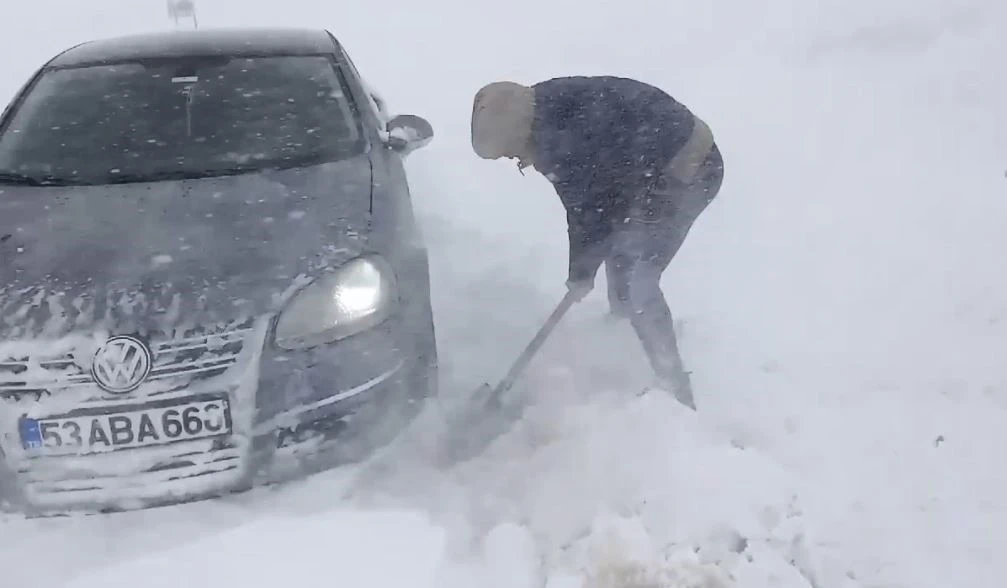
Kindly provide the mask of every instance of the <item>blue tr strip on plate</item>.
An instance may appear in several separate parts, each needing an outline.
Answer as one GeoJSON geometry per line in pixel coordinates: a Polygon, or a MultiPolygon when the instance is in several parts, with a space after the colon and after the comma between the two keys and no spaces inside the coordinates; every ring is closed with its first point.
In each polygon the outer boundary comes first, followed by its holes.
{"type": "Polygon", "coordinates": [[[23,449],[36,449],[42,447],[42,436],[38,420],[27,418],[21,418],[19,424],[20,433],[23,449]]]}

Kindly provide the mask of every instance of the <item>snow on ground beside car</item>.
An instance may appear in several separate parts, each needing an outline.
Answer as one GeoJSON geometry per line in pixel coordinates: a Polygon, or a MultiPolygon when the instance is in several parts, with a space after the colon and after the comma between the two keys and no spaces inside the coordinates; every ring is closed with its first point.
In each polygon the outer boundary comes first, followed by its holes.
{"type": "Polygon", "coordinates": [[[458,587],[478,585],[523,588],[543,585],[574,586],[581,574],[606,587],[617,577],[666,578],[704,582],[698,586],[728,586],[732,576],[751,586],[767,585],[768,575],[777,575],[782,586],[805,587],[808,577],[841,587],[845,572],[825,552],[809,553],[803,523],[805,505],[794,495],[801,485],[776,464],[755,452],[746,452],[707,432],[667,398],[655,395],[626,408],[613,397],[575,412],[537,431],[553,438],[552,444],[526,456],[518,445],[443,478],[411,469],[359,488],[353,501],[339,503],[337,492],[323,499],[319,493],[340,488],[340,484],[323,484],[325,477],[254,502],[266,512],[223,533],[209,535],[86,574],[66,585],[77,588],[123,585],[136,577],[148,578],[151,586],[269,585],[318,581],[322,577],[377,586],[458,587]],[[648,451],[655,442],[671,449],[667,452],[648,451]],[[251,563],[261,557],[272,561],[264,568],[251,563]]]}
{"type": "MultiPolygon", "coordinates": [[[[615,4],[517,1],[485,6],[481,15],[461,0],[389,4],[376,15],[372,4],[342,5],[306,0],[279,3],[200,0],[200,25],[325,25],[345,41],[359,68],[388,98],[392,110],[428,116],[438,136],[409,160],[413,187],[431,249],[435,304],[449,391],[499,378],[561,294],[566,248],[560,204],[543,178],[475,158],[467,146],[471,96],[482,83],[499,77],[528,81],[572,73],[615,73],[650,80],[678,95],[712,124],[729,164],[723,193],[697,225],[663,282],[682,326],[684,354],[694,372],[700,415],[687,415],[665,397],[645,397],[621,404],[646,382],[637,344],[626,326],[603,324],[603,287],[571,313],[519,389],[541,399],[526,424],[482,459],[439,477],[417,462],[376,477],[356,478],[352,469],[322,474],[302,484],[211,502],[120,516],[0,522],[0,569],[5,583],[84,588],[146,584],[268,586],[281,582],[365,582],[371,586],[610,588],[653,584],[661,586],[980,588],[998,586],[1007,569],[994,555],[1006,547],[1007,380],[1002,228],[1007,220],[1007,120],[1002,116],[1007,90],[1003,68],[1005,7],[981,0],[869,2],[670,3],[629,0],[615,4]]],[[[93,36],[169,27],[159,5],[119,0],[74,5],[52,1],[18,5],[19,29],[0,39],[0,51],[20,58],[5,66],[2,93],[10,94],[36,63],[71,43],[93,36]],[[112,10],[110,17],[90,15],[99,3],[112,10]]]]}

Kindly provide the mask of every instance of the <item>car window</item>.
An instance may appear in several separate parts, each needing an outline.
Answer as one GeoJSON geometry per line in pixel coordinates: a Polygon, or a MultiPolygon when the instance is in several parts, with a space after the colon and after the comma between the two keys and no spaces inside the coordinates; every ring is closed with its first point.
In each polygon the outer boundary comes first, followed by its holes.
{"type": "Polygon", "coordinates": [[[363,89],[366,96],[368,105],[372,113],[379,124],[379,130],[386,130],[386,126],[389,118],[384,102],[378,93],[372,89],[360,73],[356,66],[348,54],[345,51],[342,55],[353,74],[363,89]]]}
{"type": "Polygon", "coordinates": [[[361,151],[363,138],[333,61],[324,56],[287,56],[279,57],[176,59],[55,70],[46,72],[28,94],[0,136],[0,172],[34,177],[59,178],[85,183],[128,182],[177,177],[200,177],[274,167],[293,167],[345,158],[361,151]]]}

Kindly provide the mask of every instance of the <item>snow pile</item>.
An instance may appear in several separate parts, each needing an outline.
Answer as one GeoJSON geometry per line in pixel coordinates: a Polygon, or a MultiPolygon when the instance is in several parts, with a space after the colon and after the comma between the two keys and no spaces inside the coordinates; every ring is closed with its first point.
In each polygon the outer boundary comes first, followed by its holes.
{"type": "Polygon", "coordinates": [[[317,583],[321,579],[382,587],[462,587],[534,588],[716,587],[807,586],[847,587],[847,572],[827,547],[808,538],[799,482],[776,464],[717,435],[665,396],[647,396],[627,406],[610,399],[566,408],[563,415],[539,413],[486,456],[442,477],[415,464],[354,487],[351,500],[340,500],[339,484],[322,477],[255,502],[268,513],[235,528],[84,574],[67,584],[68,588],[91,588],[128,585],[138,577],[152,578],[150,586],[268,586],[280,583],[317,583]]]}

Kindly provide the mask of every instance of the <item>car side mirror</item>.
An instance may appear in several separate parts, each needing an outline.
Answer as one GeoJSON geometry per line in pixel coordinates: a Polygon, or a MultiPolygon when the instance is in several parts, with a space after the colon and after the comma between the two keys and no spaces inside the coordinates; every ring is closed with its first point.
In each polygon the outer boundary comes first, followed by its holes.
{"type": "Polygon", "coordinates": [[[428,145],[435,134],[429,122],[419,116],[411,115],[397,115],[387,123],[387,130],[386,141],[390,148],[404,155],[428,145]]]}

